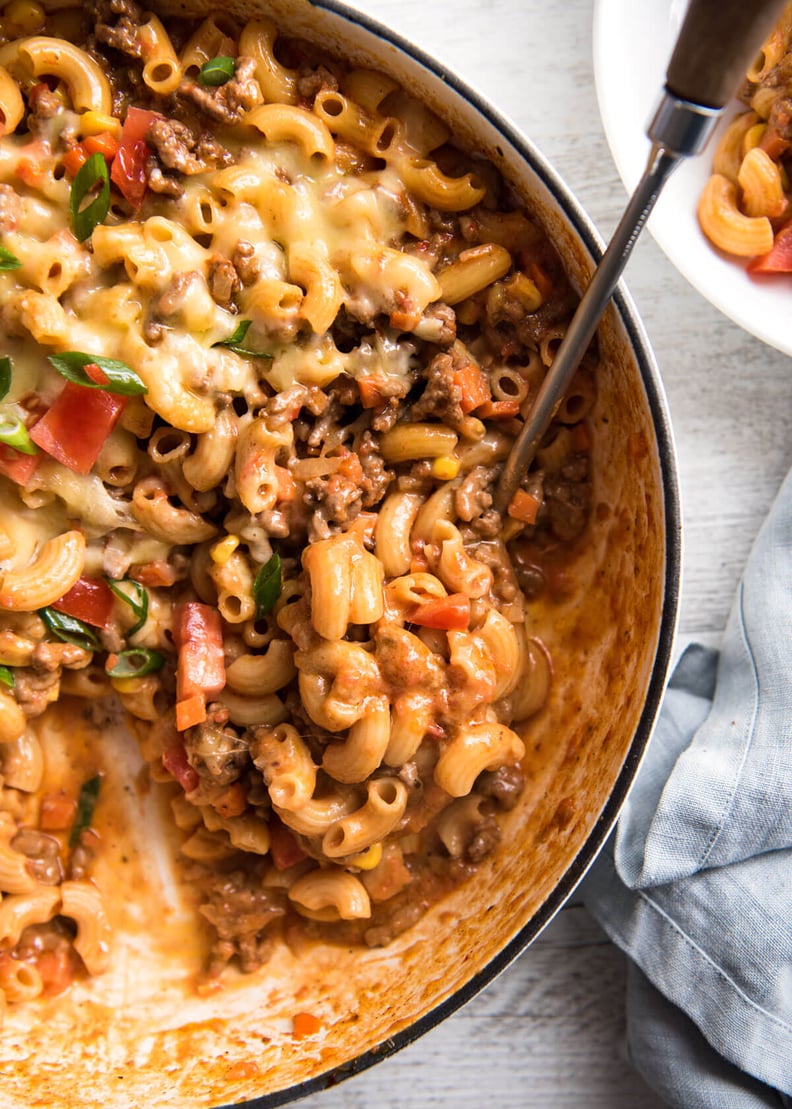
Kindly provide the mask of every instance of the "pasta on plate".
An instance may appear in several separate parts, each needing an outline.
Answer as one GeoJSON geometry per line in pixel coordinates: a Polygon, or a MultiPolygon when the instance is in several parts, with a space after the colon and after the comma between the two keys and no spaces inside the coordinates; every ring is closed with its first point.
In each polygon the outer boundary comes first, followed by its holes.
{"type": "Polygon", "coordinates": [[[544,705],[554,670],[531,604],[566,589],[564,563],[585,545],[591,506],[592,407],[596,399],[596,351],[591,349],[504,518],[492,506],[499,469],[562,338],[576,300],[553,249],[491,165],[456,148],[447,126],[382,73],[357,68],[279,31],[269,19],[162,19],[129,0],[95,0],[81,7],[12,0],[0,15],[0,680],[0,989],[8,1003],[64,989],[76,975],[101,973],[113,956],[103,892],[93,878],[107,769],[91,745],[57,782],[47,770],[40,729],[49,718],[102,720],[116,697],[182,834],[183,875],[207,929],[207,981],[231,964],[251,972],[266,961],[274,936],[385,946],[498,847],[501,814],[515,805],[523,787],[527,723],[544,705]]]}
{"type": "Polygon", "coordinates": [[[698,215],[701,228],[712,243],[727,254],[748,260],[748,272],[755,274],[792,273],[792,223],[790,219],[790,151],[792,147],[792,7],[790,3],[749,71],[739,94],[745,108],[734,116],[720,138],[713,159],[713,170],[699,199],[698,215]]]}

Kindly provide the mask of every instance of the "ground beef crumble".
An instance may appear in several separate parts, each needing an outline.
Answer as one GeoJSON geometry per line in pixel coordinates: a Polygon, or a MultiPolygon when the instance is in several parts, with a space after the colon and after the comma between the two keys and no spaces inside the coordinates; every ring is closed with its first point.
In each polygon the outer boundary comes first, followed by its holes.
{"type": "Polygon", "coordinates": [[[196,132],[185,122],[163,117],[153,121],[147,130],[146,139],[160,168],[188,176],[204,172],[218,164],[227,165],[232,159],[228,151],[207,131],[196,132]]]}
{"type": "Polygon", "coordinates": [[[119,51],[128,56],[136,58],[141,57],[141,49],[137,41],[137,29],[144,21],[142,8],[132,0],[89,0],[85,5],[86,20],[93,30],[96,42],[119,51]]]}
{"type": "Polygon", "coordinates": [[[273,922],[284,915],[286,910],[286,890],[263,888],[261,867],[255,865],[248,870],[234,870],[225,874],[213,873],[206,868],[198,866],[191,868],[187,877],[197,885],[204,899],[199,911],[217,932],[217,939],[211,948],[209,975],[219,973],[232,958],[237,957],[242,971],[249,974],[267,962],[273,942],[269,929],[273,922]]]}
{"type": "Polygon", "coordinates": [[[459,368],[459,360],[454,352],[437,354],[430,363],[426,373],[426,384],[423,394],[412,407],[411,419],[415,421],[420,421],[432,416],[451,428],[458,428],[466,418],[461,406],[462,390],[454,381],[454,371],[459,368]]]}
{"type": "Polygon", "coordinates": [[[214,87],[203,86],[190,82],[183,85],[179,90],[179,94],[194,103],[212,119],[222,123],[235,123],[240,121],[245,114],[262,101],[261,92],[255,77],[255,62],[253,58],[241,56],[236,60],[234,76],[224,84],[214,87]]]}

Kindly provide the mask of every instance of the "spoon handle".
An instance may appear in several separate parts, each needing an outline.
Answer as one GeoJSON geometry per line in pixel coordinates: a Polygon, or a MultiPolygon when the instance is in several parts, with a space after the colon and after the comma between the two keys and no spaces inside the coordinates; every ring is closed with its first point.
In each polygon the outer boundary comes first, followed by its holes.
{"type": "Polygon", "coordinates": [[[644,173],[631,197],[617,228],[580,302],[548,372],[539,390],[532,408],[506,459],[495,496],[495,507],[501,514],[505,513],[521,479],[533,459],[543,436],[568,387],[582,357],[594,334],[639,234],[667,178],[678,163],[679,156],[655,145],[644,173]]]}
{"type": "Polygon", "coordinates": [[[722,109],[734,93],[760,46],[770,33],[784,6],[785,0],[691,0],[667,70],[666,88],[678,98],[716,109],[722,109]]]}

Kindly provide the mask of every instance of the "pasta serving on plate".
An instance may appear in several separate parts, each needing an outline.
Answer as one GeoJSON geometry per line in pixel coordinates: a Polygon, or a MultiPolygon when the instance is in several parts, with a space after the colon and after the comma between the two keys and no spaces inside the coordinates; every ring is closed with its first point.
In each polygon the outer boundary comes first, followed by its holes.
{"type": "Polygon", "coordinates": [[[790,151],[792,147],[792,7],[790,3],[749,71],[740,93],[745,108],[730,121],[717,146],[713,161],[713,171],[704,188],[698,204],[699,222],[708,239],[727,254],[747,259],[749,272],[759,274],[792,273],[792,222],[790,218],[790,151]]]}
{"type": "Polygon", "coordinates": [[[40,729],[53,713],[98,714],[112,695],[120,701],[153,777],[169,793],[173,820],[182,833],[183,872],[208,929],[207,974],[215,979],[230,962],[248,972],[265,962],[275,934],[386,945],[498,846],[501,814],[515,804],[524,784],[525,724],[546,701],[553,665],[531,613],[536,597],[564,589],[564,558],[584,545],[591,504],[591,410],[596,394],[596,353],[589,354],[505,517],[492,508],[497,473],[567,326],[575,299],[553,249],[490,164],[457,149],[445,124],[384,74],[356,68],[282,33],[267,19],[162,19],[129,0],[95,0],[79,8],[12,0],[0,15],[0,665],[0,891],[0,987],[9,1003],[64,988],[77,974],[101,972],[112,958],[112,935],[92,864],[102,849],[103,764],[88,751],[55,788],[45,766],[40,729]]]}

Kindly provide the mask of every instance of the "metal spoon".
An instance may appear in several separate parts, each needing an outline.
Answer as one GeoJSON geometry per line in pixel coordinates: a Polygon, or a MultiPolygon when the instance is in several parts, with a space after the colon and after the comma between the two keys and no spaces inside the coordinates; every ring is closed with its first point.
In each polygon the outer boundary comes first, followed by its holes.
{"type": "Polygon", "coordinates": [[[683,159],[702,152],[723,109],[783,9],[785,0],[691,0],[666,73],[665,89],[647,131],[652,144],[648,162],[608,246],[587,287],[522,429],[515,440],[501,475],[495,497],[496,508],[503,514],[530,464],[547,429],[596,330],[637,239],[669,175],[683,159]]]}

